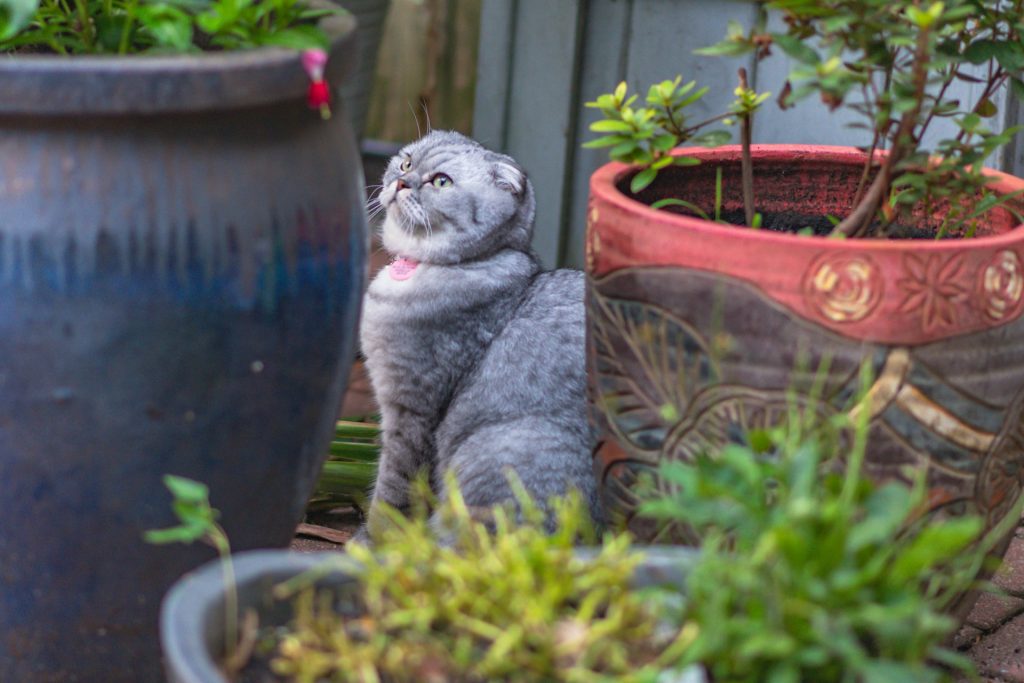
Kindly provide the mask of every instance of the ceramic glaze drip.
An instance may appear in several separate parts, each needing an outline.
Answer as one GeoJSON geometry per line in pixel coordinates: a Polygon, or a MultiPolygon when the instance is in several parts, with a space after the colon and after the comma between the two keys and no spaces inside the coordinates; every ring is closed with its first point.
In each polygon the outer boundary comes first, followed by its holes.
{"type": "Polygon", "coordinates": [[[185,286],[205,290],[230,281],[234,305],[248,308],[262,298],[261,287],[272,281],[277,289],[292,289],[303,257],[326,277],[340,258],[348,211],[337,191],[296,170],[293,181],[282,184],[281,170],[273,163],[288,151],[315,167],[329,162],[310,136],[285,127],[275,131],[256,123],[250,140],[260,144],[220,154],[209,154],[218,125],[179,131],[168,128],[156,136],[133,129],[114,131],[112,122],[98,121],[94,135],[60,134],[44,125],[0,135],[3,176],[0,180],[0,284],[31,292],[43,287],[66,293],[104,278],[128,278],[148,269],[155,285],[177,290],[185,286]]]}

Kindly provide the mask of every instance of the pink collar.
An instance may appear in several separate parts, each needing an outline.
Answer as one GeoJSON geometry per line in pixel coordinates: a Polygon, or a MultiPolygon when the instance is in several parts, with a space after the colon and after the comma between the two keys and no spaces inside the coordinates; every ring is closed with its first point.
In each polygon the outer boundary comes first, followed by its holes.
{"type": "Polygon", "coordinates": [[[402,281],[410,278],[420,263],[420,262],[410,258],[399,256],[393,261],[388,266],[389,273],[392,279],[402,281]]]}

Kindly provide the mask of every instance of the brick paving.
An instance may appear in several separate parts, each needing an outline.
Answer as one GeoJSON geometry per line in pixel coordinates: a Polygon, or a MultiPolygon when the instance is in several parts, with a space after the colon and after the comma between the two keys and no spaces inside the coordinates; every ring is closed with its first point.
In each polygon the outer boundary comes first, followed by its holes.
{"type": "Polygon", "coordinates": [[[982,680],[988,683],[1024,683],[1024,575],[1024,524],[1017,529],[1005,556],[1003,564],[992,581],[1004,594],[983,594],[972,610],[965,625],[958,634],[954,644],[975,662],[982,680]]]}

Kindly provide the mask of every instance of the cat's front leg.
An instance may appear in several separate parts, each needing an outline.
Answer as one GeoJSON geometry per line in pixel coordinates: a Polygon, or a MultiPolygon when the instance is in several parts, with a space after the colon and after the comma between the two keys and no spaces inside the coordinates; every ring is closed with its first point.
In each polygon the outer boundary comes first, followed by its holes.
{"type": "Polygon", "coordinates": [[[355,540],[366,542],[371,541],[388,522],[382,512],[381,503],[402,512],[407,511],[410,505],[410,485],[420,473],[426,471],[429,475],[433,460],[433,429],[429,421],[420,416],[399,410],[392,420],[385,418],[382,445],[376,480],[365,524],[356,535],[355,540]]]}

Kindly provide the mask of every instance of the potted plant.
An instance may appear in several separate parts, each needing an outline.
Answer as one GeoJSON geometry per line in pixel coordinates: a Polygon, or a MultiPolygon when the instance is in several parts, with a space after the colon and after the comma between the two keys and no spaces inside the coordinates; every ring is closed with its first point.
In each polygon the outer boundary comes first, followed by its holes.
{"type": "MultiPolygon", "coordinates": [[[[498,508],[486,522],[466,506],[452,480],[453,493],[442,506],[449,536],[438,538],[421,503],[409,518],[394,510],[386,511],[392,523],[372,549],[355,544],[346,554],[259,551],[234,555],[228,582],[222,562],[213,563],[182,578],[165,599],[160,625],[169,679],[174,683],[222,683],[233,678],[234,662],[248,658],[240,671],[243,680],[258,673],[272,680],[415,681],[651,680],[678,647],[678,629],[667,622],[659,626],[656,603],[646,599],[640,588],[670,585],[679,593],[695,552],[681,548],[649,549],[642,556],[630,550],[629,536],[606,537],[596,545],[579,497],[556,502],[556,532],[548,534],[543,513],[524,498],[522,523],[498,508]],[[232,604],[237,604],[237,615],[249,614],[250,630],[231,638],[232,604]],[[593,547],[575,548],[581,539],[593,547]]],[[[681,683],[704,683],[704,676],[696,669],[686,677],[669,679],[681,683]]]]}
{"type": "Polygon", "coordinates": [[[353,331],[365,275],[366,233],[359,154],[341,106],[327,121],[306,105],[311,92],[319,109],[350,71],[352,18],[291,1],[164,3],[128,0],[63,2],[6,0],[0,13],[0,145],[4,167],[0,174],[0,516],[0,681],[149,681],[161,677],[156,627],[159,598],[177,577],[210,557],[202,548],[170,549],[145,544],[141,533],[170,519],[161,477],[169,472],[204,480],[221,500],[224,526],[238,549],[286,545],[322,464],[353,351],[353,331]],[[324,47],[312,87],[298,48],[324,47]]]}
{"type": "MultiPolygon", "coordinates": [[[[971,583],[986,547],[972,545],[984,521],[973,514],[928,525],[909,524],[927,495],[921,477],[911,489],[895,483],[878,486],[861,478],[867,419],[848,431],[845,418],[820,422],[812,412],[795,411],[780,428],[743,434],[743,444],[660,466],[661,479],[676,486],[671,490],[647,490],[641,512],[657,523],[686,527],[706,540],[700,551],[676,547],[631,547],[628,534],[609,534],[592,547],[574,548],[574,541],[595,542],[579,520],[580,504],[571,498],[556,504],[558,522],[549,534],[531,502],[521,500],[524,521],[516,523],[500,508],[487,519],[466,507],[457,492],[442,506],[447,541],[439,543],[422,505],[408,518],[396,512],[378,547],[354,546],[345,554],[304,555],[279,551],[237,554],[230,572],[216,562],[183,578],[165,598],[160,631],[172,683],[223,683],[244,659],[241,680],[332,681],[647,681],[665,683],[712,680],[751,683],[758,681],[937,681],[971,671],[970,663],[942,645],[958,624],[942,611],[971,583]],[[845,474],[835,466],[838,427],[854,438],[845,474]],[[241,613],[248,626],[239,637],[228,625],[241,613]]],[[[157,533],[199,537],[206,515],[185,516],[200,523],[157,533]]]]}
{"type": "Polygon", "coordinates": [[[984,119],[994,113],[993,93],[1008,85],[1018,96],[1024,89],[1017,72],[1024,57],[1020,4],[952,0],[948,2],[821,2],[778,0],[765,3],[785,20],[781,31],[733,26],[725,41],[707,50],[713,54],[784,51],[797,63],[779,99],[784,106],[810,94],[860,113],[867,130],[864,148],[751,144],[751,121],[767,96],[747,89],[742,73],[734,106],[710,122],[689,122],[685,110],[703,91],[678,80],[653,85],[643,106],[620,90],[596,99],[605,119],[593,125],[616,160],[592,175],[587,246],[590,378],[596,413],[611,436],[596,460],[607,500],[642,536],[654,533],[635,516],[634,480],[661,460],[688,459],[709,445],[725,444],[747,429],[776,425],[794,400],[824,416],[867,413],[870,426],[867,469],[875,477],[910,481],[920,469],[927,472],[929,514],[979,513],[993,529],[1012,510],[1024,478],[1024,357],[1022,312],[1024,240],[1019,204],[1024,181],[982,167],[983,160],[1012,135],[990,133],[984,119]],[[715,148],[722,134],[702,131],[724,117],[741,126],[741,146],[715,148]],[[938,119],[952,119],[960,132],[929,149],[922,136],[938,119]],[[948,87],[960,78],[977,80],[977,98],[969,102],[950,99],[948,87]],[[873,378],[866,407],[850,402],[864,364],[873,378]],[[671,151],[678,141],[706,146],[671,151]]]}

